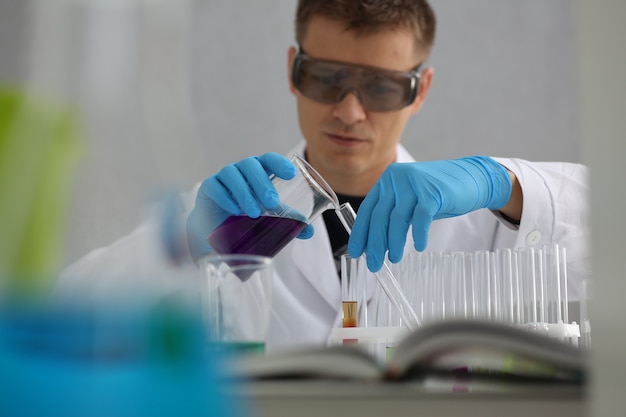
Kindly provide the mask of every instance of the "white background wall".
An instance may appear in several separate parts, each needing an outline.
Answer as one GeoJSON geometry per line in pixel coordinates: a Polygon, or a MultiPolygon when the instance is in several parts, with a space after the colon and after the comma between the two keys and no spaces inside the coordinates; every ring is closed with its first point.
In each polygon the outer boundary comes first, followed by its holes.
{"type": "MultiPolygon", "coordinates": [[[[518,0],[437,0],[432,2],[439,19],[437,39],[430,63],[436,70],[434,84],[425,107],[411,122],[404,138],[405,145],[419,158],[446,158],[473,153],[485,153],[493,155],[512,155],[532,159],[578,160],[578,148],[575,97],[576,62],[574,9],[572,1],[518,0]]],[[[196,13],[193,19],[192,78],[198,122],[202,136],[224,144],[224,138],[218,132],[229,132],[228,137],[247,144],[240,149],[230,146],[223,152],[209,156],[211,162],[236,159],[252,152],[262,152],[268,149],[283,150],[299,138],[292,97],[287,90],[286,48],[293,43],[293,6],[284,1],[247,2],[245,8],[227,1],[196,2],[196,13]]]]}

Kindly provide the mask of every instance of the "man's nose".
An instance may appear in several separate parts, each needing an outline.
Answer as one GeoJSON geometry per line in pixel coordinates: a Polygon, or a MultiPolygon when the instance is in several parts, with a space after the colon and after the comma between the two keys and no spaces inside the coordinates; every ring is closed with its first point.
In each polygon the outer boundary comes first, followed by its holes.
{"type": "Polygon", "coordinates": [[[333,116],[341,120],[344,124],[349,125],[357,123],[365,119],[366,115],[365,111],[362,105],[357,90],[351,89],[343,94],[341,101],[333,105],[333,116]]]}

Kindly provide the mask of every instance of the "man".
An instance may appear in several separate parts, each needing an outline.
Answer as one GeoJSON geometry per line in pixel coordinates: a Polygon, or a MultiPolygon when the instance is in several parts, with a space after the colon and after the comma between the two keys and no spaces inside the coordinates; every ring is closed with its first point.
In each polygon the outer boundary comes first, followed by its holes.
{"type": "MultiPolygon", "coordinates": [[[[288,49],[289,86],[297,101],[299,122],[305,142],[293,150],[303,154],[342,199],[359,209],[350,240],[332,212],[327,212],[274,257],[276,273],[269,347],[290,346],[296,343],[325,343],[331,327],[337,323],[340,301],[340,283],[337,277],[336,260],[347,250],[354,258],[365,252],[369,269],[379,271],[385,258],[398,263],[407,247],[419,250],[466,251],[558,243],[567,248],[571,261],[572,298],[576,296],[576,273],[584,274],[586,207],[586,169],[578,164],[540,163],[478,156],[449,161],[416,162],[399,143],[407,121],[421,109],[434,78],[434,70],[426,64],[434,41],[435,17],[427,1],[403,0],[340,1],[332,0],[299,0],[296,15],[296,45],[288,49]]],[[[285,156],[269,153],[227,166],[202,182],[187,222],[188,245],[195,260],[213,251],[205,238],[229,215],[242,214],[257,218],[261,212],[260,205],[271,207],[279,203],[268,177],[272,174],[288,179],[294,175],[294,167],[285,156]]],[[[111,260],[111,254],[131,250],[140,232],[128,238],[90,258],[111,260]]],[[[85,268],[77,268],[74,273],[85,273],[85,268]]]]}

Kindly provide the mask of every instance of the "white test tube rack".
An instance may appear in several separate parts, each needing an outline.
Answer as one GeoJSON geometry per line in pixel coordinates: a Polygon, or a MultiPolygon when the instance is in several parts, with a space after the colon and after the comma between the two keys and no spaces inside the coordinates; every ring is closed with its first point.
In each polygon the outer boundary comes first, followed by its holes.
{"type": "MultiPolygon", "coordinates": [[[[397,264],[391,264],[392,271],[422,324],[449,318],[474,318],[500,321],[549,335],[572,345],[589,344],[589,327],[587,318],[581,316],[583,335],[579,323],[569,321],[566,258],[565,249],[555,245],[547,245],[539,248],[499,249],[495,251],[409,253],[397,264]]],[[[396,309],[367,270],[364,258],[354,259],[345,256],[342,260],[342,300],[358,301],[357,327],[348,328],[340,327],[332,329],[329,341],[333,344],[342,343],[347,340],[365,344],[394,344],[408,331],[396,309]]],[[[581,313],[586,314],[586,300],[581,300],[581,313]]]]}

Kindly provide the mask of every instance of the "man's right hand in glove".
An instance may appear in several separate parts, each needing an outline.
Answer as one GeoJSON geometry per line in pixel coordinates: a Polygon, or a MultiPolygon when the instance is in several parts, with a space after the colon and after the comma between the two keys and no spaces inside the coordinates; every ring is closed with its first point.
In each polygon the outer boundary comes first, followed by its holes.
{"type": "MultiPolygon", "coordinates": [[[[204,180],[201,185],[196,196],[195,205],[187,220],[187,238],[192,257],[195,260],[213,251],[207,240],[211,232],[227,218],[234,215],[246,215],[252,218],[256,218],[260,216],[264,208],[272,209],[279,205],[279,196],[269,178],[272,174],[280,178],[288,180],[293,178],[296,173],[296,168],[288,158],[276,153],[267,153],[260,156],[246,158],[223,168],[216,174],[204,180]]],[[[303,239],[311,237],[314,229],[309,224],[297,237],[303,239]]]]}

